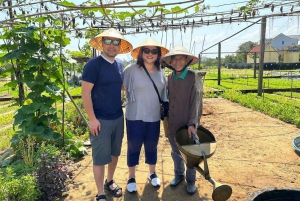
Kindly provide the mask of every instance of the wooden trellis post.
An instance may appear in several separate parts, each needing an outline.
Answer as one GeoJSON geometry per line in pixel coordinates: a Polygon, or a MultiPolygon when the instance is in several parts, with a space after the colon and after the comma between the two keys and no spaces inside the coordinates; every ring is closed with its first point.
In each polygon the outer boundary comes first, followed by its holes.
{"type": "Polygon", "coordinates": [[[258,96],[262,96],[262,91],[263,75],[264,61],[265,43],[266,25],[266,17],[263,17],[261,23],[261,32],[260,45],[260,49],[259,66],[259,75],[258,86],[258,90],[257,94],[258,96]]]}

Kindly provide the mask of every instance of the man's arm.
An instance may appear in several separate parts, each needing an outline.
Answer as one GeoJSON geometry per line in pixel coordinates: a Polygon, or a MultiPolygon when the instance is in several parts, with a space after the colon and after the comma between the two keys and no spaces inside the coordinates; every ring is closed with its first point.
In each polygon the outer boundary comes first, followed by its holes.
{"type": "Polygon", "coordinates": [[[94,85],[93,83],[85,82],[87,81],[82,81],[82,99],[84,108],[88,116],[89,122],[89,128],[92,135],[98,136],[98,132],[100,131],[101,127],[100,123],[96,117],[93,109],[93,105],[91,97],[91,92],[94,85]]]}

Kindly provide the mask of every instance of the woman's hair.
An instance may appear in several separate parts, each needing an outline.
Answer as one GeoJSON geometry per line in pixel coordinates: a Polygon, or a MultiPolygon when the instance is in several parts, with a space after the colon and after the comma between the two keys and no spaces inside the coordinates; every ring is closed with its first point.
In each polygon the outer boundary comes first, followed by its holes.
{"type": "MultiPolygon", "coordinates": [[[[141,67],[143,64],[144,66],[144,61],[142,56],[143,52],[143,48],[145,47],[141,47],[139,51],[136,64],[137,64],[141,67]]],[[[155,67],[156,65],[157,70],[160,70],[160,64],[161,52],[161,48],[157,46],[156,47],[158,51],[157,58],[154,63],[155,67]]]]}

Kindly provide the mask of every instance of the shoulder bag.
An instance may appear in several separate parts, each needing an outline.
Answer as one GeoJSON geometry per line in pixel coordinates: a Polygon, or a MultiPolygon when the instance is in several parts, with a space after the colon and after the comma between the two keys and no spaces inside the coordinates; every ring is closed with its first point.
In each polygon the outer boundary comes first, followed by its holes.
{"type": "Polygon", "coordinates": [[[160,96],[157,88],[149,73],[144,65],[142,65],[142,66],[150,79],[153,84],[154,87],[159,99],[160,105],[160,110],[161,118],[159,119],[164,120],[165,117],[168,117],[169,106],[169,102],[165,101],[162,101],[161,97],[160,96]]]}

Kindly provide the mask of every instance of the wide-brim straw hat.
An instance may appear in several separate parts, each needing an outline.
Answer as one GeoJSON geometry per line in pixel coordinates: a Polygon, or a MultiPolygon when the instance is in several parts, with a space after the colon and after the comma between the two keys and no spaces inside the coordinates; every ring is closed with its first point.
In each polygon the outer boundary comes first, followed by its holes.
{"type": "Polygon", "coordinates": [[[198,57],[197,57],[192,54],[186,49],[183,47],[179,45],[177,45],[172,50],[171,49],[169,53],[165,55],[160,59],[160,63],[167,63],[165,64],[170,65],[171,63],[171,57],[177,55],[186,55],[187,57],[187,61],[193,60],[192,61],[190,64],[191,65],[199,62],[199,61],[198,57]]]}
{"type": "Polygon", "coordinates": [[[132,50],[131,55],[133,58],[137,59],[139,52],[141,47],[150,46],[156,46],[161,48],[161,56],[165,55],[166,54],[170,51],[167,49],[161,44],[152,38],[151,37],[147,39],[140,44],[135,48],[132,50]]]}
{"type": "Polygon", "coordinates": [[[132,44],[125,39],[124,36],[119,33],[116,29],[112,28],[109,29],[104,31],[100,34],[95,37],[89,41],[90,46],[100,51],[103,51],[102,42],[102,38],[105,37],[111,37],[121,39],[120,48],[119,54],[122,54],[130,52],[133,48],[132,44]]]}

